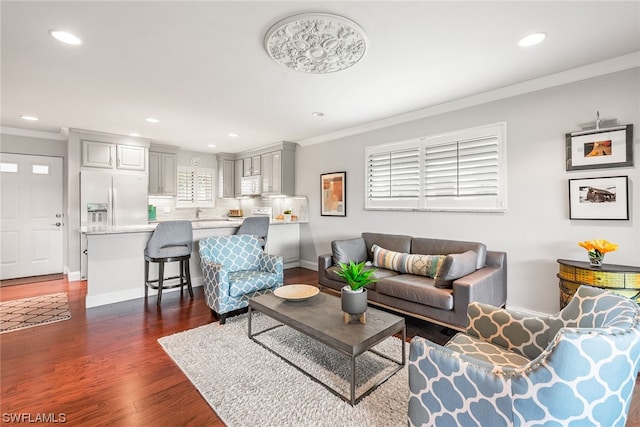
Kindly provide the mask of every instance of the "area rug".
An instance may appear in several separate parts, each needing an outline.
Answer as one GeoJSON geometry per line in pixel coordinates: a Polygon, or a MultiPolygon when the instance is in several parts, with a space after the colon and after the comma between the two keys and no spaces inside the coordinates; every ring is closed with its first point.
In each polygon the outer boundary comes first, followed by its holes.
{"type": "MultiPolygon", "coordinates": [[[[160,344],[228,427],[263,426],[307,426],[320,427],[407,426],[408,380],[406,367],[399,371],[354,407],[247,337],[247,314],[228,319],[225,325],[215,323],[158,339],[160,344]]],[[[302,366],[324,382],[335,386],[344,394],[348,394],[348,380],[350,373],[350,362],[348,358],[288,327],[280,327],[259,336],[260,341],[284,355],[298,366],[302,366]]],[[[394,368],[392,362],[368,352],[357,358],[357,395],[394,368]]],[[[392,336],[374,348],[398,361],[401,357],[401,340],[392,336]]],[[[277,323],[264,315],[255,312],[252,323],[254,332],[263,330],[277,323]]]]}
{"type": "Polygon", "coordinates": [[[17,285],[33,283],[48,281],[65,279],[65,275],[62,273],[55,273],[57,274],[52,274],[26,277],[11,279],[0,280],[0,287],[3,287],[17,285]]]}
{"type": "Polygon", "coordinates": [[[3,302],[0,303],[0,333],[8,332],[70,319],[71,317],[66,293],[56,293],[47,295],[3,302]]]}

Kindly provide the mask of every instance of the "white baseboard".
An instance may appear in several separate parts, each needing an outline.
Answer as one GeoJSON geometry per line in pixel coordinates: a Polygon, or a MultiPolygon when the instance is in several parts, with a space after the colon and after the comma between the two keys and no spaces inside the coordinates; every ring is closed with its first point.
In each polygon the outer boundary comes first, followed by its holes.
{"type": "MultiPolygon", "coordinates": [[[[144,298],[144,289],[141,285],[140,289],[135,289],[117,292],[95,295],[87,295],[86,300],[86,309],[91,308],[135,299],[144,298]]],[[[199,287],[203,286],[203,277],[192,277],[191,279],[193,288],[199,287]]],[[[175,288],[163,289],[163,294],[170,292],[175,292],[180,290],[180,287],[175,288]]],[[[157,295],[157,290],[149,289],[148,293],[150,297],[157,295]]],[[[90,288],[90,284],[88,284],[88,288],[90,288]]]]}
{"type": "Polygon", "coordinates": [[[66,275],[67,273],[67,279],[69,282],[74,281],[80,281],[81,279],[81,275],[80,271],[73,271],[75,272],[67,271],[69,270],[65,268],[65,270],[67,270],[66,275]]]}
{"type": "Polygon", "coordinates": [[[315,262],[305,260],[301,260],[300,263],[300,267],[301,267],[317,271],[318,265],[317,266],[317,261],[315,262]]]}

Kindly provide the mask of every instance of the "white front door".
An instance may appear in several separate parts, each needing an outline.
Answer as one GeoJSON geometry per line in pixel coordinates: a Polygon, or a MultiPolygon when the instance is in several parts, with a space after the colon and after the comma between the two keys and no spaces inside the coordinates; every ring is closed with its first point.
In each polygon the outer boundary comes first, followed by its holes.
{"type": "Polygon", "coordinates": [[[0,153],[0,190],[1,200],[0,233],[1,241],[0,264],[0,279],[5,279],[57,273],[63,273],[63,232],[65,219],[63,213],[63,159],[59,157],[36,156],[0,153]]]}

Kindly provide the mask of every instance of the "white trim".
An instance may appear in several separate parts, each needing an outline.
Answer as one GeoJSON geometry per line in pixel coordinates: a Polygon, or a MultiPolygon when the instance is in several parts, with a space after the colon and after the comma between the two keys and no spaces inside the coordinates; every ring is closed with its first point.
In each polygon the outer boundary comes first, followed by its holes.
{"type": "Polygon", "coordinates": [[[315,271],[319,270],[318,269],[317,260],[316,262],[304,260],[300,260],[299,263],[300,263],[300,267],[308,269],[315,271]]]}
{"type": "Polygon", "coordinates": [[[633,68],[640,67],[640,50],[636,52],[607,60],[591,64],[562,72],[545,76],[520,83],[433,106],[380,120],[322,135],[316,136],[298,141],[301,146],[308,146],[397,125],[437,115],[507,98],[580,81],[633,68]]]}
{"type": "Polygon", "coordinates": [[[41,131],[37,131],[19,128],[7,127],[0,127],[0,134],[10,135],[23,136],[36,138],[43,139],[48,139],[65,141],[69,139],[60,133],[49,132],[41,131]]]}

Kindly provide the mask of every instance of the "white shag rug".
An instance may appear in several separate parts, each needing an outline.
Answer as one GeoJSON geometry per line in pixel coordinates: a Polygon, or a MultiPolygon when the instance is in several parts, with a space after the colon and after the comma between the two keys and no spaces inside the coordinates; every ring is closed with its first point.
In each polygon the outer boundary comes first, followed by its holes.
{"type": "MultiPolygon", "coordinates": [[[[406,366],[353,407],[249,338],[247,334],[247,314],[227,319],[225,326],[215,323],[158,339],[159,343],[185,374],[212,408],[228,427],[268,426],[323,427],[406,426],[409,391],[406,366]]],[[[275,349],[299,366],[337,388],[345,395],[349,395],[350,359],[288,327],[280,327],[257,337],[260,341],[275,349]]],[[[357,358],[357,396],[396,366],[392,362],[368,352],[357,358]]],[[[396,360],[401,360],[401,340],[392,336],[374,348],[396,360]]],[[[254,313],[252,323],[254,334],[278,323],[261,313],[254,313]]]]}

